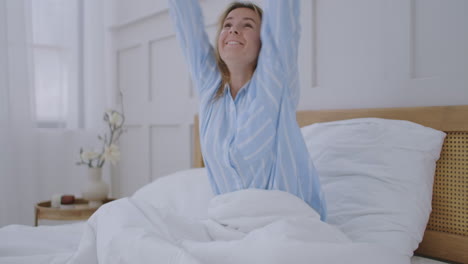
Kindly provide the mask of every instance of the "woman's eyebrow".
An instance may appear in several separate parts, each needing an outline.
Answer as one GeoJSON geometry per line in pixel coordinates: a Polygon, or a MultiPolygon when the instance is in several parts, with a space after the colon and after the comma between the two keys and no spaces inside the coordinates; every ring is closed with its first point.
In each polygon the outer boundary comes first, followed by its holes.
{"type": "MultiPolygon", "coordinates": [[[[244,18],[241,19],[244,20],[248,20],[254,22],[256,24],[258,23],[252,18],[248,17],[244,17],[244,18]]],[[[234,18],[232,17],[227,17],[225,20],[226,21],[231,20],[234,18]]]]}

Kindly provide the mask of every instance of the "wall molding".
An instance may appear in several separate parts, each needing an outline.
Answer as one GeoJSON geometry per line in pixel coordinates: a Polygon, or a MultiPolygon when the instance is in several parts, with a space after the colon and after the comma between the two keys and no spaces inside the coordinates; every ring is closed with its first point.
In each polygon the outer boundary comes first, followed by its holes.
{"type": "Polygon", "coordinates": [[[318,5],[317,0],[312,0],[311,3],[312,8],[311,13],[312,20],[311,33],[311,46],[312,44],[311,53],[311,63],[312,67],[311,76],[311,88],[315,88],[319,86],[318,81],[317,67],[318,67],[317,57],[318,51],[318,22],[317,13],[318,15],[317,9],[318,5]]]}
{"type": "MultiPolygon", "coordinates": [[[[178,130],[182,128],[181,124],[152,124],[148,126],[148,145],[147,143],[148,149],[148,169],[149,173],[148,174],[148,178],[149,182],[151,182],[155,179],[153,177],[154,173],[158,173],[154,169],[154,167],[160,165],[158,164],[153,164],[153,159],[157,154],[154,152],[157,151],[157,146],[155,150],[152,146],[156,143],[154,138],[153,137],[154,133],[158,133],[159,128],[160,129],[173,129],[178,130]]],[[[157,178],[162,175],[156,175],[156,179],[157,178]]]]}
{"type": "Polygon", "coordinates": [[[409,48],[409,60],[410,73],[409,80],[420,80],[431,79],[437,76],[421,75],[417,73],[417,64],[416,53],[417,45],[416,40],[417,24],[417,14],[416,16],[417,9],[417,5],[416,0],[410,0],[409,3],[409,35],[410,33],[409,41],[410,39],[409,48]]]}
{"type": "Polygon", "coordinates": [[[410,74],[409,79],[417,79],[416,72],[416,57],[415,59],[416,41],[415,35],[416,27],[416,6],[415,0],[410,0],[409,3],[409,32],[410,36],[409,41],[410,39],[409,48],[409,58],[410,74]]]}
{"type": "Polygon", "coordinates": [[[154,10],[135,18],[129,19],[123,22],[112,25],[109,28],[109,30],[114,31],[118,31],[131,26],[142,23],[146,22],[146,21],[160,16],[165,14],[169,12],[169,8],[164,8],[166,9],[158,10],[154,10]]]}
{"type": "Polygon", "coordinates": [[[120,78],[121,74],[120,70],[121,68],[121,55],[132,50],[136,50],[138,53],[139,49],[144,45],[141,43],[136,43],[120,48],[116,49],[113,56],[114,56],[115,60],[115,67],[114,69],[115,73],[114,80],[115,86],[117,91],[123,92],[123,89],[120,78]]]}

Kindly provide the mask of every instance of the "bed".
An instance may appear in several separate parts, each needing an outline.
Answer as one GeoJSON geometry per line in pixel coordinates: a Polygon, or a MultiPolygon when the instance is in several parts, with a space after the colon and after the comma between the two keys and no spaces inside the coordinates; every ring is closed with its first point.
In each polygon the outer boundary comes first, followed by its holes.
{"type": "MultiPolygon", "coordinates": [[[[324,174],[323,183],[330,211],[328,224],[319,221],[316,214],[296,198],[278,191],[245,190],[215,197],[211,195],[198,140],[198,129],[194,131],[194,164],[196,168],[177,172],[157,180],[143,187],[132,196],[109,203],[99,209],[87,222],[67,225],[31,227],[21,226],[8,226],[0,229],[0,263],[255,263],[393,263],[409,264],[468,263],[468,106],[439,106],[431,107],[310,111],[299,111],[297,117],[308,148],[320,173],[324,174]],[[364,180],[366,184],[364,190],[359,186],[364,180]],[[404,142],[403,146],[388,142],[404,142]],[[414,249],[417,256],[410,258],[414,249]],[[383,193],[390,195],[381,199],[383,193]]],[[[193,126],[198,128],[198,119],[193,126]]]]}
{"type": "MultiPolygon", "coordinates": [[[[374,117],[387,119],[406,120],[439,130],[447,133],[443,146],[440,158],[437,162],[437,167],[434,180],[432,202],[432,211],[421,243],[416,251],[415,255],[459,263],[468,263],[468,105],[459,106],[443,106],[394,108],[355,109],[298,111],[297,118],[298,124],[302,127],[316,123],[358,118],[374,117]]],[[[203,167],[203,160],[198,139],[199,135],[195,129],[194,163],[195,167],[203,167]]],[[[194,127],[199,126],[196,118],[194,127]]]]}

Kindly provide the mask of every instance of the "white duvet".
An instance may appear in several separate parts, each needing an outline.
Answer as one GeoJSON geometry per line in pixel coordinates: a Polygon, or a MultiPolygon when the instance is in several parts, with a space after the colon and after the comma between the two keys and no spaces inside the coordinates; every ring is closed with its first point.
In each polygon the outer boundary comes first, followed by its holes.
{"type": "MultiPolygon", "coordinates": [[[[74,227],[84,233],[78,243],[68,242],[70,246],[58,245],[55,249],[45,246],[41,250],[39,244],[22,245],[14,239],[7,245],[4,241],[0,246],[0,263],[149,263],[209,264],[214,263],[296,263],[314,263],[405,264],[411,263],[409,257],[396,254],[389,249],[369,244],[351,242],[343,233],[336,228],[319,220],[318,214],[299,198],[285,192],[249,189],[230,193],[212,198],[208,204],[207,217],[203,219],[187,217],[170,208],[159,207],[140,199],[126,198],[115,201],[102,207],[83,225],[74,227]]],[[[0,236],[8,235],[3,228],[0,236]]],[[[58,234],[56,242],[60,243],[60,237],[58,234]]]]}

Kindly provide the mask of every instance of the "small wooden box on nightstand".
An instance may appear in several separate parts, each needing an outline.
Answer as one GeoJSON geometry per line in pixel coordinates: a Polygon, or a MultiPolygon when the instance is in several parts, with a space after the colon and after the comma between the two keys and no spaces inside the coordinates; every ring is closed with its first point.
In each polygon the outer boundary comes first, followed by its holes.
{"type": "MultiPolygon", "coordinates": [[[[81,199],[76,199],[74,204],[69,208],[51,208],[51,201],[46,201],[35,204],[35,226],[38,226],[38,222],[40,219],[55,220],[86,220],[99,208],[90,207],[87,200],[81,199]]],[[[105,203],[113,201],[115,199],[108,199],[103,202],[105,203]]]]}

